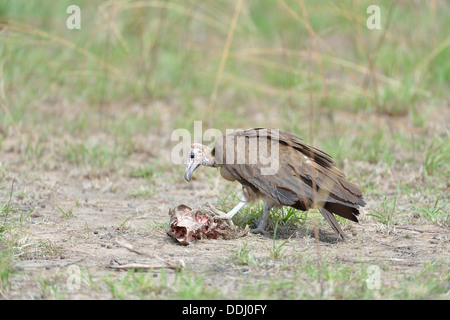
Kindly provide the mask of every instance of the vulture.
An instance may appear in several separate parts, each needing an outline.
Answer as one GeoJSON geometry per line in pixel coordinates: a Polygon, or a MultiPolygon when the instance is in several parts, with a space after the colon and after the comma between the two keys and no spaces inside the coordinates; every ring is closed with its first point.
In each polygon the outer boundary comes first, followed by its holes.
{"type": "Polygon", "coordinates": [[[250,229],[254,233],[267,233],[265,230],[271,209],[283,206],[289,206],[299,210],[306,211],[312,208],[318,209],[328,223],[341,239],[345,239],[345,235],[334,215],[335,214],[358,223],[359,207],[365,206],[362,193],[359,187],[347,180],[345,174],[337,168],[335,163],[328,154],[318,149],[303,143],[301,138],[291,133],[284,132],[274,129],[255,128],[242,131],[238,131],[218,137],[211,148],[199,143],[192,144],[187,159],[184,177],[189,183],[193,173],[200,165],[219,168],[221,176],[228,181],[237,181],[242,185],[243,193],[241,201],[229,212],[224,215],[231,219],[237,212],[249,202],[253,202],[262,198],[264,202],[264,211],[261,219],[256,229],[250,229]]]}

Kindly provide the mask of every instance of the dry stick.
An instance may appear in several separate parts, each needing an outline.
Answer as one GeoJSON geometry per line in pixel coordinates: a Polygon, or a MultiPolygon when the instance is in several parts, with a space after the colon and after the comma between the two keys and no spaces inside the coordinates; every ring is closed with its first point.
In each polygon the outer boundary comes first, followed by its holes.
{"type": "Polygon", "coordinates": [[[113,261],[111,261],[110,265],[108,265],[109,268],[121,270],[140,269],[156,269],[163,268],[163,266],[157,266],[145,264],[136,263],[124,264],[120,264],[115,260],[113,261]]]}
{"type": "Polygon", "coordinates": [[[213,90],[211,94],[208,109],[208,111],[210,118],[209,120],[212,121],[212,117],[214,113],[215,105],[217,97],[218,86],[219,86],[228,55],[229,55],[229,51],[233,37],[235,28],[243,5],[243,0],[237,0],[234,13],[232,19],[228,33],[224,48],[222,54],[218,72],[217,72],[213,90]]]}
{"type": "Polygon", "coordinates": [[[412,231],[420,233],[435,233],[439,234],[444,233],[448,233],[448,230],[439,231],[435,231],[421,230],[413,228],[403,227],[396,226],[395,228],[398,229],[400,229],[412,231]]]}
{"type": "Polygon", "coordinates": [[[185,267],[185,263],[181,259],[175,262],[170,261],[166,260],[155,254],[148,253],[135,249],[133,245],[122,237],[116,237],[114,242],[119,245],[134,253],[148,257],[154,259],[156,259],[164,263],[164,266],[154,266],[142,264],[129,264],[123,265],[117,264],[110,264],[109,268],[122,269],[133,269],[137,268],[146,269],[153,269],[165,267],[171,269],[177,270],[181,270],[185,267]]]}
{"type": "MultiPolygon", "coordinates": [[[[35,265],[28,267],[20,267],[20,270],[26,269],[45,268],[45,269],[58,268],[64,268],[72,265],[76,265],[86,259],[82,258],[75,261],[62,263],[57,263],[41,265],[35,266],[35,265]]],[[[16,266],[15,268],[17,270],[19,270],[16,266]]]]}

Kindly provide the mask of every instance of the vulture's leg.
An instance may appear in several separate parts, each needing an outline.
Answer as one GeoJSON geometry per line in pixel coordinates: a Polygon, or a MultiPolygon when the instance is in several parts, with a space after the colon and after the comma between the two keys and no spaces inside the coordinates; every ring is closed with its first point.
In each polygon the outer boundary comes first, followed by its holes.
{"type": "Polygon", "coordinates": [[[253,229],[249,230],[253,233],[269,234],[268,233],[265,229],[270,212],[273,206],[274,205],[266,201],[264,201],[264,212],[262,217],[256,229],[253,229]]]}
{"type": "Polygon", "coordinates": [[[319,209],[319,210],[322,215],[329,224],[338,235],[340,238],[345,239],[345,235],[343,231],[337,221],[333,214],[323,207],[319,209]]]}
{"type": "Polygon", "coordinates": [[[230,211],[226,214],[223,216],[230,219],[241,209],[248,203],[247,198],[246,200],[245,196],[242,196],[241,201],[230,211]]]}

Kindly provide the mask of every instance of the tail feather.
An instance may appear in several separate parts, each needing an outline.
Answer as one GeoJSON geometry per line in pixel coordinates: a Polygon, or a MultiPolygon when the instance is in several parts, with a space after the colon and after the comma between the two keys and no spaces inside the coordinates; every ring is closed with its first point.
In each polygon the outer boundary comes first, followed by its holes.
{"type": "Polygon", "coordinates": [[[337,221],[333,214],[323,207],[319,209],[319,210],[322,215],[329,224],[338,235],[339,236],[343,239],[345,239],[345,235],[343,231],[337,221]]]}
{"type": "Polygon", "coordinates": [[[328,211],[355,222],[358,222],[358,218],[359,212],[358,208],[353,205],[352,206],[348,205],[348,206],[342,203],[326,202],[324,206],[327,210],[328,211]]]}

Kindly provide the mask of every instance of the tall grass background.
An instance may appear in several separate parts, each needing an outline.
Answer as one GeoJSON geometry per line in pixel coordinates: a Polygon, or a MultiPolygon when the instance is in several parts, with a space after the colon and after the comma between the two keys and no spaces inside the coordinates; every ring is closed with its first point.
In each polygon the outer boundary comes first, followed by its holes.
{"type": "MultiPolygon", "coordinates": [[[[315,1],[295,0],[263,1],[247,0],[225,1],[124,1],[7,1],[0,2],[0,81],[1,95],[0,124],[17,134],[43,124],[52,116],[62,120],[62,127],[74,135],[80,134],[88,127],[92,130],[91,119],[97,119],[100,130],[105,127],[104,115],[130,111],[127,116],[121,116],[119,129],[132,135],[135,131],[152,134],[167,133],[176,128],[191,128],[194,120],[201,120],[209,127],[220,128],[276,127],[302,135],[312,144],[316,133],[325,133],[329,139],[322,144],[333,147],[332,153],[338,154],[335,113],[341,110],[362,121],[369,116],[411,117],[411,126],[423,126],[429,114],[438,108],[448,108],[450,75],[450,37],[450,4],[446,1],[376,1],[381,11],[381,30],[371,30],[366,27],[367,8],[374,1],[315,1]],[[73,3],[81,8],[81,30],[70,30],[66,27],[67,9],[73,3]],[[145,117],[137,116],[132,107],[146,110],[145,117]]],[[[366,131],[379,143],[384,134],[369,126],[366,131]]],[[[40,134],[61,132],[51,126],[48,130],[36,129],[40,134]]]]}

